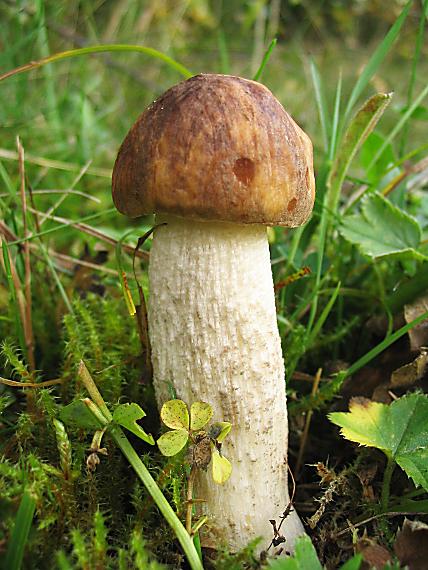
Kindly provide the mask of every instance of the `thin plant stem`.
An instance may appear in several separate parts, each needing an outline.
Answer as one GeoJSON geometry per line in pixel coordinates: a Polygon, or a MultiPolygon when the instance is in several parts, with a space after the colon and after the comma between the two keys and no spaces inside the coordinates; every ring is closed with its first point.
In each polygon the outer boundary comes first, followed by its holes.
{"type": "Polygon", "coordinates": [[[193,501],[193,488],[196,475],[197,469],[196,465],[192,465],[191,471],[188,480],[187,491],[186,500],[187,498],[186,515],[186,529],[190,536],[192,532],[192,523],[193,501]]]}
{"type": "Polygon", "coordinates": [[[381,495],[381,506],[382,512],[386,512],[388,507],[390,492],[390,485],[393,472],[395,467],[395,463],[392,457],[388,456],[387,459],[387,463],[385,468],[382,486],[381,495]]]}
{"type": "MultiPolygon", "coordinates": [[[[24,314],[24,330],[26,350],[29,368],[32,373],[35,369],[34,344],[34,339],[32,323],[32,306],[31,275],[30,244],[26,240],[23,245],[24,269],[25,269],[24,278],[24,295],[25,299],[24,314]]],[[[20,194],[22,207],[23,227],[23,234],[25,238],[29,235],[27,220],[27,205],[25,187],[24,149],[20,141],[19,137],[17,137],[17,143],[20,184],[20,194]]]]}

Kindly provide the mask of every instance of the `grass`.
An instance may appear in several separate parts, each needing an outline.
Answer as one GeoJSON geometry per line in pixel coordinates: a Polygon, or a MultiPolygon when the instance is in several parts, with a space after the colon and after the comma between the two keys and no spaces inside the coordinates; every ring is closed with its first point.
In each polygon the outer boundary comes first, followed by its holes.
{"type": "MultiPolygon", "coordinates": [[[[424,192],[426,107],[426,0],[421,7],[409,1],[381,36],[354,51],[329,35],[320,42],[308,33],[317,11],[309,12],[293,38],[279,36],[278,44],[259,33],[280,26],[273,11],[253,10],[238,1],[212,9],[206,2],[176,3],[164,12],[163,3],[59,4],[38,0],[33,7],[5,3],[0,9],[2,137],[0,152],[2,259],[0,294],[3,367],[0,383],[0,487],[2,491],[0,525],[0,558],[14,568],[24,567],[95,568],[183,568],[184,561],[174,535],[107,434],[108,454],[92,472],[86,467],[88,436],[79,429],[66,427],[60,447],[57,421],[61,407],[84,394],[75,369],[83,358],[110,406],[120,399],[140,402],[153,434],[160,427],[149,379],[149,367],[140,356],[146,350],[129,307],[138,302],[139,290],[133,276],[132,252],[138,237],[150,232],[151,218],[129,222],[111,207],[109,176],[118,147],[128,129],[143,108],[173,83],[200,71],[228,72],[262,79],[314,140],[318,196],[312,220],[303,228],[287,231],[275,229],[271,245],[275,283],[286,280],[305,266],[310,269],[277,292],[278,319],[285,352],[292,423],[291,456],[300,458],[297,506],[305,517],[315,517],[319,505],[314,501],[323,465],[336,487],[334,502],[320,494],[327,513],[311,533],[322,561],[332,565],[347,558],[327,537],[344,531],[345,521],[369,521],[360,529],[391,550],[400,516],[378,523],[376,507],[386,492],[380,490],[384,467],[374,453],[359,451],[339,442],[335,428],[326,422],[326,412],[345,405],[350,396],[373,396],[396,367],[413,360],[406,340],[410,329],[426,317],[423,313],[412,324],[402,324],[403,308],[426,290],[428,206],[424,192]],[[339,230],[345,215],[359,215],[362,196],[382,191],[394,205],[416,217],[423,232],[417,254],[372,258],[343,238],[339,230]],[[356,480],[363,467],[376,462],[378,473],[371,483],[373,498],[369,501],[356,480]],[[336,471],[327,467],[328,456],[336,471]]],[[[171,504],[185,512],[182,496],[186,475],[181,465],[167,462],[146,445],[131,438],[131,444],[171,504]]],[[[415,499],[413,483],[404,479],[395,481],[391,502],[427,515],[424,496],[415,499]]],[[[228,551],[218,555],[215,568],[261,567],[249,549],[234,557],[228,551]]],[[[146,263],[150,242],[146,240],[136,259],[142,266],[142,290],[147,293],[146,263]]],[[[425,386],[416,379],[411,388],[425,386]]]]}

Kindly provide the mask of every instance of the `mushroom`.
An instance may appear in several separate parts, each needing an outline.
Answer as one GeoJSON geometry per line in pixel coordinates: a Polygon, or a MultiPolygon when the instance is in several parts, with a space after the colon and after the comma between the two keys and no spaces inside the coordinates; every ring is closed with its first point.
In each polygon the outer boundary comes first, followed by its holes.
{"type": "MultiPolygon", "coordinates": [[[[160,406],[174,394],[186,402],[205,401],[212,406],[215,418],[233,423],[226,454],[233,466],[231,478],[222,486],[215,485],[204,473],[198,483],[198,498],[203,499],[211,519],[204,537],[205,545],[218,545],[224,539],[231,549],[238,549],[257,536],[262,536],[261,548],[272,539],[271,519],[277,519],[289,502],[287,483],[287,449],[288,429],[283,355],[278,329],[266,226],[299,226],[307,220],[313,207],[315,189],[311,141],[264,85],[238,77],[212,74],[201,74],[173,86],[143,112],[126,137],[119,151],[113,173],[113,200],[119,211],[132,217],[155,213],[157,222],[166,224],[156,228],[150,253],[148,321],[156,397],[160,406]]],[[[304,530],[298,516],[293,509],[282,525],[288,551],[304,530]]]]}

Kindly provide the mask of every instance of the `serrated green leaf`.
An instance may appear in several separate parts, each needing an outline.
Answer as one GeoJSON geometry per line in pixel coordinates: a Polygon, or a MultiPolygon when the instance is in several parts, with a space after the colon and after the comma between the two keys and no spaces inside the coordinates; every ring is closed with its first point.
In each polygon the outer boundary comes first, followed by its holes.
{"type": "Polygon", "coordinates": [[[343,220],[339,230],[343,237],[350,242],[358,246],[363,253],[373,258],[379,258],[389,256],[398,256],[404,258],[424,259],[423,255],[416,251],[421,239],[421,228],[416,220],[379,194],[375,193],[363,199],[361,214],[346,216],[343,220]]]}
{"type": "Polygon", "coordinates": [[[104,426],[100,423],[89,409],[84,399],[73,401],[73,402],[62,408],[59,414],[60,420],[65,424],[70,426],[84,429],[97,430],[104,426]]]}
{"type": "Polygon", "coordinates": [[[418,393],[413,393],[395,400],[390,406],[365,399],[353,399],[350,404],[350,411],[346,413],[340,412],[331,413],[328,417],[335,424],[341,427],[341,434],[347,439],[363,445],[380,449],[389,457],[395,460],[406,473],[414,482],[428,490],[428,397],[418,393]]]}
{"type": "Polygon", "coordinates": [[[155,442],[151,434],[147,434],[136,421],[146,416],[144,411],[137,403],[128,403],[124,404],[121,404],[115,408],[113,415],[113,421],[130,431],[143,440],[151,445],[155,445],[155,442]]]}
{"type": "Polygon", "coordinates": [[[171,456],[175,455],[181,451],[186,444],[188,440],[189,435],[187,430],[178,429],[178,430],[169,431],[162,435],[157,441],[158,446],[162,454],[166,456],[171,456]]]}
{"type": "Polygon", "coordinates": [[[413,481],[416,486],[420,486],[427,490],[428,490],[428,448],[420,448],[408,453],[399,454],[396,458],[397,463],[413,481]]]}
{"type": "Polygon", "coordinates": [[[190,414],[190,428],[192,431],[196,431],[200,430],[209,422],[212,417],[213,413],[212,407],[208,403],[202,402],[195,402],[191,405],[190,414]]]}
{"type": "Polygon", "coordinates": [[[214,482],[218,484],[224,484],[229,478],[232,472],[232,466],[228,459],[221,455],[214,445],[212,445],[212,474],[214,482]]]}
{"type": "Polygon", "coordinates": [[[177,399],[174,400],[170,400],[164,403],[162,407],[160,416],[163,423],[168,427],[172,429],[179,429],[189,430],[189,414],[187,406],[184,401],[177,399]]]}

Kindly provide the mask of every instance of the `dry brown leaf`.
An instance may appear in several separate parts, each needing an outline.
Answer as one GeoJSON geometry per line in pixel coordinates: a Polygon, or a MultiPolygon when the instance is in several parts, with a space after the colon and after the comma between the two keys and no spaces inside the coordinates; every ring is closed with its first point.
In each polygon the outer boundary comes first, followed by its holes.
{"type": "Polygon", "coordinates": [[[394,547],[394,551],[402,566],[406,566],[411,570],[426,570],[428,562],[428,525],[419,521],[412,521],[405,519],[402,529],[398,532],[394,547]]]}
{"type": "Polygon", "coordinates": [[[363,561],[362,569],[371,569],[382,570],[387,563],[392,561],[392,557],[388,550],[384,547],[371,540],[364,539],[359,541],[356,548],[357,552],[361,553],[363,557],[363,561]]]}
{"type": "Polygon", "coordinates": [[[411,387],[423,377],[428,363],[428,351],[423,349],[422,349],[420,354],[411,362],[404,365],[392,372],[391,376],[390,387],[393,388],[404,388],[411,387]]]}
{"type": "MultiPolygon", "coordinates": [[[[428,346],[428,318],[421,323],[413,328],[409,331],[410,347],[412,351],[416,351],[423,347],[428,346]]],[[[428,311],[428,293],[417,298],[413,303],[405,305],[404,312],[405,319],[408,324],[419,316],[428,311]]]]}

